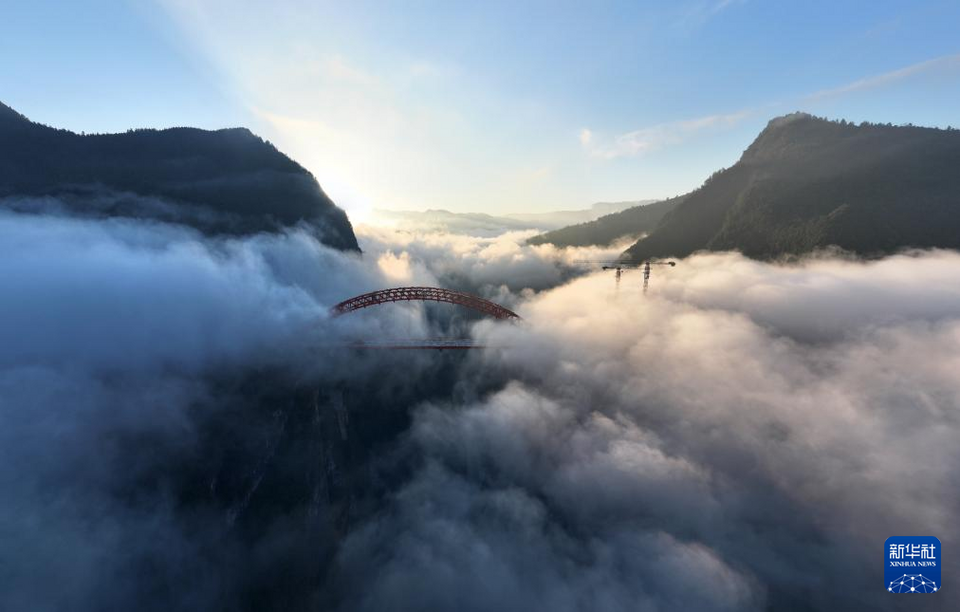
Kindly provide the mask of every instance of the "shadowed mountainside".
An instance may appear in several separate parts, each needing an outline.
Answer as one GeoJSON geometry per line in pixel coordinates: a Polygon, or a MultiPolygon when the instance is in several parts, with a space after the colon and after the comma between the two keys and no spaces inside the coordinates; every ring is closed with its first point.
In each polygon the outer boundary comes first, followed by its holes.
{"type": "Polygon", "coordinates": [[[7,106],[0,104],[0,205],[11,209],[37,208],[37,197],[52,196],[47,206],[86,216],[115,216],[154,219],[188,225],[208,234],[246,234],[277,231],[298,225],[308,228],[322,243],[343,250],[360,250],[347,215],[326,196],[311,173],[245,128],[210,131],[192,128],[142,129],[119,134],[83,135],[34,123],[7,106]],[[20,196],[32,196],[30,203],[21,201],[20,196]]]}
{"type": "Polygon", "coordinates": [[[664,215],[657,228],[626,251],[625,256],[635,259],[655,257],[682,257],[699,250],[738,250],[751,257],[762,259],[807,252],[832,245],[870,257],[906,248],[960,248],[960,131],[915,127],[829,121],[799,112],[772,120],[734,166],[715,173],[700,188],[687,195],[670,213],[664,215]]]}
{"type": "Polygon", "coordinates": [[[636,236],[652,231],[657,225],[665,214],[674,208],[683,197],[678,197],[632,207],[622,211],[603,216],[596,220],[559,229],[536,236],[528,240],[528,244],[538,245],[548,243],[561,247],[600,245],[608,245],[623,237],[636,236]]]}

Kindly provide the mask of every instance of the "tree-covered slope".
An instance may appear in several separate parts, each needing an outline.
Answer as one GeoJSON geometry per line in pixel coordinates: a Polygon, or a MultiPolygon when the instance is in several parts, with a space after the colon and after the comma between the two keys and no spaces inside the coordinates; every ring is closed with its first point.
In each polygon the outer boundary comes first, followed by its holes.
{"type": "Polygon", "coordinates": [[[687,255],[698,250],[739,250],[750,257],[765,258],[801,253],[832,245],[866,255],[876,255],[910,247],[960,248],[960,132],[953,130],[826,121],[800,112],[772,120],[734,166],[716,173],[661,220],[657,228],[624,253],[632,259],[687,255]]]}
{"type": "Polygon", "coordinates": [[[32,122],[0,103],[0,206],[21,207],[18,196],[56,196],[57,205],[67,207],[70,213],[148,218],[185,224],[211,234],[246,234],[299,225],[309,228],[323,242],[338,249],[359,249],[347,215],[326,196],[310,172],[249,131],[241,128],[211,131],[189,128],[131,130],[120,134],[81,135],[32,122]]]}
{"type": "Polygon", "coordinates": [[[593,221],[570,226],[535,236],[526,242],[533,245],[549,243],[559,247],[601,245],[608,245],[621,238],[637,236],[653,230],[664,215],[677,205],[681,198],[672,198],[661,201],[629,208],[623,211],[603,216],[593,221]]]}

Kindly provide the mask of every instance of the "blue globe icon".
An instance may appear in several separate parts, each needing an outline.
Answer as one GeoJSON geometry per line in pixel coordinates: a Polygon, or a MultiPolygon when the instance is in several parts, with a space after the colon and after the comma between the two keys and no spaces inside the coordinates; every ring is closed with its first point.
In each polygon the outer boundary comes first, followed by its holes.
{"type": "Polygon", "coordinates": [[[895,593],[932,593],[937,591],[939,587],[934,581],[920,574],[905,574],[900,577],[890,582],[888,586],[888,591],[895,593]]]}

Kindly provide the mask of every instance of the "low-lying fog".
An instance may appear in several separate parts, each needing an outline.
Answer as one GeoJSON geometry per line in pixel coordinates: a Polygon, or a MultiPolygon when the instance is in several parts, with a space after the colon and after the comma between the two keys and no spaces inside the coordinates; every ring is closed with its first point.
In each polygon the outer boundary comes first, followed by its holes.
{"type": "MultiPolygon", "coordinates": [[[[370,463],[402,461],[403,472],[377,484],[381,492],[334,535],[320,576],[292,583],[287,609],[332,607],[343,610],[874,610],[895,608],[881,584],[883,540],[892,535],[937,535],[947,551],[944,582],[959,577],[949,562],[960,543],[960,281],[960,253],[920,251],[862,263],[833,253],[784,266],[753,261],[734,253],[696,255],[654,272],[648,293],[642,294],[640,272],[626,272],[617,291],[612,274],[573,262],[616,257],[620,248],[563,250],[522,245],[530,231],[483,238],[358,227],[363,257],[333,252],[302,233],[215,240],[171,224],[0,213],[0,594],[0,608],[14,610],[99,609],[208,609],[224,602],[249,602],[246,564],[291,573],[313,553],[296,548],[302,523],[272,516],[256,546],[233,537],[229,520],[201,505],[187,506],[175,483],[177,466],[207,461],[195,451],[206,410],[228,410],[211,379],[227,371],[278,371],[304,385],[386,389],[410,420],[370,463]],[[329,306],[358,293],[400,285],[435,285],[475,292],[518,311],[523,322],[462,322],[487,349],[461,354],[359,352],[340,348],[345,341],[379,334],[438,335],[419,307],[395,305],[331,320],[329,306]]],[[[960,605],[953,583],[935,597],[945,610],[960,605]]]]}

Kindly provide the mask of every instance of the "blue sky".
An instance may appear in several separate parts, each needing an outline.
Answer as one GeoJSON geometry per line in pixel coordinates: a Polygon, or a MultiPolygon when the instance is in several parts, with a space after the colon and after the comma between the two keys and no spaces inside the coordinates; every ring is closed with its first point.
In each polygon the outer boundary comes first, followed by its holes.
{"type": "Polygon", "coordinates": [[[331,195],[358,219],[371,207],[503,212],[582,208],[593,202],[664,197],[691,190],[717,168],[731,165],[771,117],[796,110],[850,120],[960,127],[960,2],[777,2],[757,0],[700,0],[669,2],[522,3],[257,1],[189,0],[76,2],[37,0],[5,7],[0,32],[0,99],[35,120],[83,132],[123,131],[129,127],[191,125],[208,128],[246,125],[308,167],[331,195]]]}

